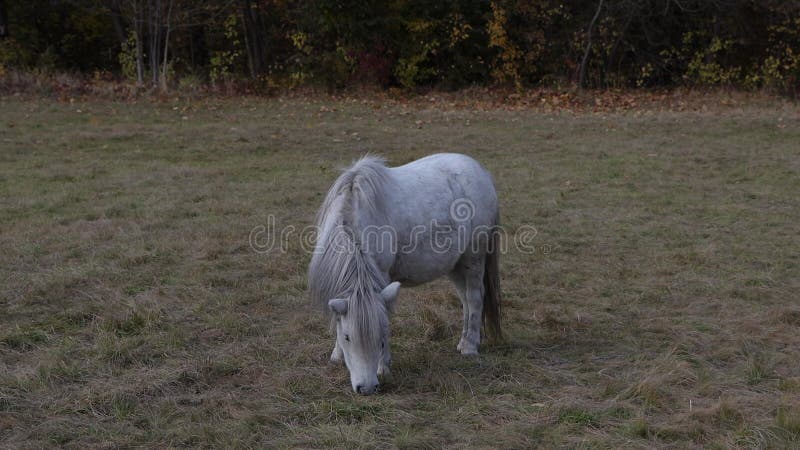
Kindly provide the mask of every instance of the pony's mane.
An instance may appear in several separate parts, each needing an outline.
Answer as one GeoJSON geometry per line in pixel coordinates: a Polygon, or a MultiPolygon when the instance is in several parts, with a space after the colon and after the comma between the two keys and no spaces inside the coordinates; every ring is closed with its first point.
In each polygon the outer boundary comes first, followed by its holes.
{"type": "Polygon", "coordinates": [[[348,315],[357,325],[353,331],[359,333],[360,342],[373,346],[386,321],[385,305],[375,294],[383,289],[390,282],[376,266],[371,257],[362,251],[360,237],[361,227],[366,224],[385,223],[386,216],[381,199],[389,181],[387,170],[383,158],[368,155],[358,160],[335,181],[326,196],[316,218],[317,234],[316,247],[310,263],[308,276],[311,299],[328,313],[327,302],[335,297],[348,299],[348,315]]]}

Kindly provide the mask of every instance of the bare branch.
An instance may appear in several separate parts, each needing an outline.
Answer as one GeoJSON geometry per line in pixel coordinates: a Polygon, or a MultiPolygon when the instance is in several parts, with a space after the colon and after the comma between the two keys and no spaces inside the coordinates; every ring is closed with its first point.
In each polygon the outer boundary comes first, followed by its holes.
{"type": "Polygon", "coordinates": [[[604,0],[600,0],[598,3],[598,6],[594,16],[591,21],[588,28],[587,35],[587,42],[585,50],[580,66],[579,80],[578,81],[579,88],[583,89],[584,85],[586,68],[587,61],[591,50],[592,42],[592,34],[594,26],[596,22],[600,15],[604,2],[604,0]]]}

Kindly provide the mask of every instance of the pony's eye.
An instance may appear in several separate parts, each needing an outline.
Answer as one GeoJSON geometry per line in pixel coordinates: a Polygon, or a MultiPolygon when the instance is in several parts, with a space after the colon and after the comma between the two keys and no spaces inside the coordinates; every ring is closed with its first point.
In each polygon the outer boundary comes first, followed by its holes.
{"type": "Polygon", "coordinates": [[[348,342],[350,342],[350,338],[349,335],[346,334],[345,336],[345,340],[348,342]]]}
{"type": "Polygon", "coordinates": [[[381,344],[381,348],[384,349],[385,345],[385,344],[382,340],[381,344]]]}

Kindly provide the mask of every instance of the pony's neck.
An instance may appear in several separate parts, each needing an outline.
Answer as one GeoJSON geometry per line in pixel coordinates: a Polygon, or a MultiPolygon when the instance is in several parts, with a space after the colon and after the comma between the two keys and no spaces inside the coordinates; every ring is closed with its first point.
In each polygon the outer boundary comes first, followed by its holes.
{"type": "Polygon", "coordinates": [[[345,293],[381,289],[388,283],[387,275],[381,272],[370,254],[364,247],[370,245],[364,241],[364,231],[366,227],[373,225],[379,226],[388,225],[384,196],[391,180],[383,161],[376,158],[367,157],[361,159],[339,177],[329,191],[318,215],[317,223],[319,232],[316,251],[312,258],[309,271],[309,285],[313,299],[321,304],[326,304],[329,300],[345,293]]]}

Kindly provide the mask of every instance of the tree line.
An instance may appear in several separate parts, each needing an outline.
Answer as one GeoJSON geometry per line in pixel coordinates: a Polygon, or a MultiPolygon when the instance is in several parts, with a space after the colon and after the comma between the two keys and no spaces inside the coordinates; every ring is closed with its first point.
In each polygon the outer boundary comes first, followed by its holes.
{"type": "Polygon", "coordinates": [[[359,85],[387,87],[455,89],[473,85],[503,84],[523,88],[533,86],[638,87],[692,85],[774,89],[796,95],[800,89],[800,0],[534,0],[381,0],[0,0],[0,75],[10,70],[65,71],[114,74],[142,85],[166,88],[171,84],[185,82],[214,83],[243,80],[269,88],[316,84],[335,88],[359,85]]]}

